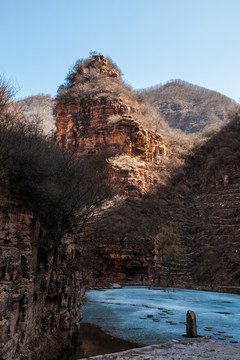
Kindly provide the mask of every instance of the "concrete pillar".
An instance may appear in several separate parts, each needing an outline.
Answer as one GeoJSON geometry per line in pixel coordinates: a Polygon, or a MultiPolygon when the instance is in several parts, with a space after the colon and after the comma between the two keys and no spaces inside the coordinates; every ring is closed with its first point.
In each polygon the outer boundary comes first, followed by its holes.
{"type": "Polygon", "coordinates": [[[190,310],[188,312],[187,310],[186,323],[186,336],[189,337],[197,337],[197,331],[196,316],[194,312],[190,310]]]}

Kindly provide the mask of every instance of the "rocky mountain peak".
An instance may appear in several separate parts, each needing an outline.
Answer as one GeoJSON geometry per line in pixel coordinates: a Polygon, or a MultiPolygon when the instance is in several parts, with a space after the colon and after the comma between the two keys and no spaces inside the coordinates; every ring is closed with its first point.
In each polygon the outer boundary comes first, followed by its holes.
{"type": "Polygon", "coordinates": [[[111,60],[103,55],[93,55],[92,57],[82,63],[82,65],[79,65],[76,72],[79,74],[84,74],[89,73],[93,70],[97,71],[101,74],[104,74],[110,77],[114,78],[119,79],[120,75],[120,71],[117,68],[111,61],[111,60]]]}
{"type": "Polygon", "coordinates": [[[68,75],[66,84],[61,88],[57,98],[56,113],[56,121],[57,129],[56,138],[59,145],[79,156],[89,156],[100,155],[106,159],[105,165],[109,168],[110,180],[117,192],[126,196],[141,197],[147,190],[150,184],[154,182],[154,176],[149,176],[148,169],[166,154],[166,148],[161,135],[151,130],[141,120],[147,118],[151,119],[151,114],[138,93],[130,89],[120,78],[120,72],[110,59],[100,55],[95,55],[87,59],[76,63],[72,73],[68,75]]]}

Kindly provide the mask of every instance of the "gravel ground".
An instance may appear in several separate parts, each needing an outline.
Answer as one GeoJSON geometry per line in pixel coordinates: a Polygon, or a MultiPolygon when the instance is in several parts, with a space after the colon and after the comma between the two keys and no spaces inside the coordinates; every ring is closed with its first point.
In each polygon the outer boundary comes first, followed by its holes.
{"type": "Polygon", "coordinates": [[[87,359],[112,360],[131,360],[135,359],[146,360],[203,360],[207,359],[214,360],[240,360],[240,345],[227,345],[213,340],[209,337],[202,337],[200,338],[188,339],[190,338],[175,340],[165,344],[147,346],[142,348],[128,350],[126,351],[113,354],[109,354],[90,357],[87,359]]]}

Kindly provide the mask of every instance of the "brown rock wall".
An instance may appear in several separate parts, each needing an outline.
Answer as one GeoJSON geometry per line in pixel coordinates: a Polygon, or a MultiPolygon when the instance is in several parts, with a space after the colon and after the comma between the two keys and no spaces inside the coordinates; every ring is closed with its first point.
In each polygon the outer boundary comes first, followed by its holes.
{"type": "Polygon", "coordinates": [[[119,194],[123,194],[127,196],[141,197],[147,190],[151,184],[151,177],[148,170],[151,166],[159,161],[159,158],[166,154],[166,149],[161,137],[145,129],[138,120],[134,119],[131,113],[135,110],[126,106],[97,104],[93,106],[80,106],[73,105],[57,107],[57,141],[60,147],[64,147],[76,154],[81,156],[85,155],[101,155],[112,158],[108,163],[110,166],[109,172],[110,182],[119,194]],[[123,166],[123,161],[118,161],[120,155],[128,155],[129,167],[123,166]]]}
{"type": "Polygon", "coordinates": [[[4,360],[41,359],[47,359],[53,357],[63,346],[68,346],[74,335],[80,327],[82,298],[84,293],[83,276],[80,268],[77,268],[79,254],[76,245],[71,244],[71,240],[67,239],[57,253],[45,254],[40,250],[41,236],[41,228],[39,222],[34,218],[33,214],[14,201],[10,200],[9,195],[5,194],[0,196],[0,289],[0,358],[4,360]]]}
{"type": "Polygon", "coordinates": [[[149,269],[153,263],[152,240],[143,240],[142,245],[130,243],[124,238],[121,243],[115,244],[110,240],[105,242],[99,242],[95,250],[94,263],[91,264],[91,270],[93,274],[93,280],[90,284],[93,286],[99,283],[97,281],[105,282],[107,286],[112,278],[116,282],[126,282],[131,281],[140,282],[140,274],[144,274],[146,280],[150,274],[150,270],[149,269]]]}
{"type": "MultiPolygon", "coordinates": [[[[118,193],[137,198],[142,196],[149,188],[152,182],[148,172],[150,168],[166,155],[166,148],[161,136],[145,128],[139,119],[146,116],[151,117],[152,113],[139,95],[124,84],[120,77],[120,72],[110,59],[100,55],[93,55],[92,57],[75,65],[75,69],[68,77],[68,83],[62,87],[57,98],[56,113],[56,122],[57,128],[56,139],[59,146],[67,149],[76,155],[87,156],[100,155],[104,158],[116,157],[108,162],[109,181],[118,193]],[[134,165],[121,168],[122,160],[117,164],[120,155],[127,155],[133,159],[134,165]],[[144,165],[140,164],[141,161],[145,161],[144,165]],[[140,165],[138,169],[137,161],[140,165]],[[110,165],[114,162],[114,166],[110,165]]],[[[103,161],[102,168],[106,166],[103,161]]]]}
{"type": "Polygon", "coordinates": [[[58,105],[56,114],[57,120],[57,131],[56,138],[60,147],[64,147],[81,155],[96,154],[107,149],[112,149],[116,153],[126,153],[135,156],[139,156],[144,159],[153,161],[158,156],[165,152],[165,148],[160,136],[154,134],[143,127],[140,122],[134,119],[131,114],[135,110],[125,106],[100,104],[94,105],[85,105],[81,106],[74,105],[64,106],[58,105]],[[116,116],[116,120],[111,120],[111,116],[116,116]]]}

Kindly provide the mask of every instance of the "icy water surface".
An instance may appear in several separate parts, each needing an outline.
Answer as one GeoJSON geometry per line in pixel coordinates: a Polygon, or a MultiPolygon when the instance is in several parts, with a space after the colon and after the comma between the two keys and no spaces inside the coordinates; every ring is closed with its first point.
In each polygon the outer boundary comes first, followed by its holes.
{"type": "Polygon", "coordinates": [[[191,310],[195,312],[197,319],[197,327],[199,335],[209,335],[214,339],[225,343],[234,345],[234,341],[240,342],[240,295],[180,289],[161,289],[157,290],[145,287],[124,287],[120,289],[94,290],[87,291],[86,296],[86,302],[83,308],[83,322],[99,325],[106,331],[112,335],[120,338],[147,345],[170,341],[179,338],[186,333],[186,327],[185,323],[187,310],[191,310]]]}

